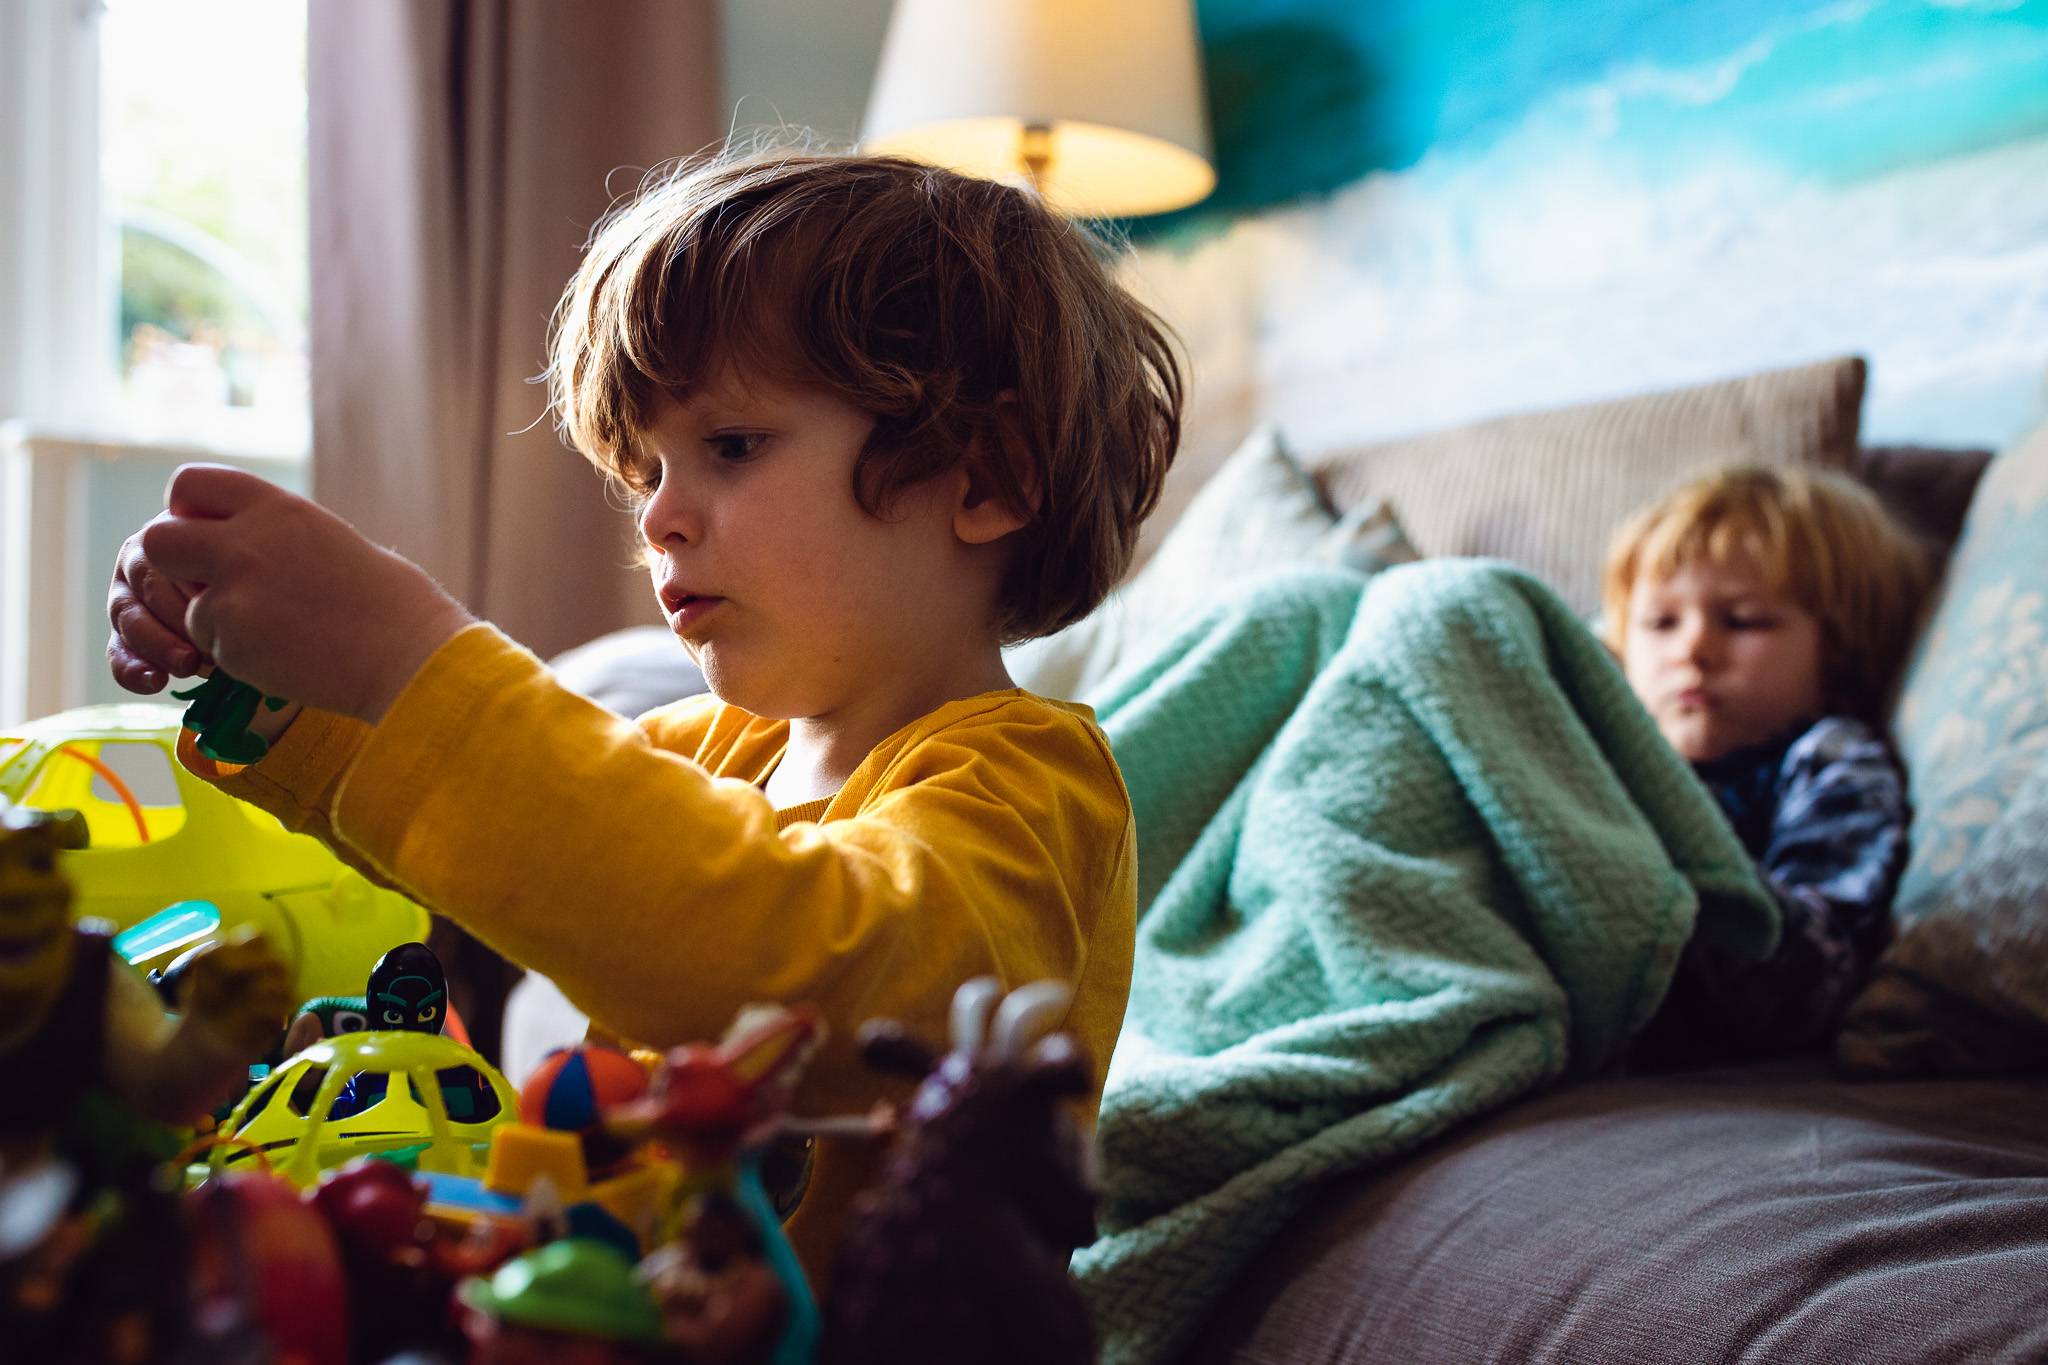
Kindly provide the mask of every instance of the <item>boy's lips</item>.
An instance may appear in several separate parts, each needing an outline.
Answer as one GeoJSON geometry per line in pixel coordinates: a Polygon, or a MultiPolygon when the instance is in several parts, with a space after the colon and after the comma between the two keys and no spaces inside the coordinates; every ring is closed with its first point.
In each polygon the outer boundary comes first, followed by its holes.
{"type": "Polygon", "coordinates": [[[661,600],[672,631],[680,635],[726,600],[721,597],[664,588],[661,593],[661,600]]]}

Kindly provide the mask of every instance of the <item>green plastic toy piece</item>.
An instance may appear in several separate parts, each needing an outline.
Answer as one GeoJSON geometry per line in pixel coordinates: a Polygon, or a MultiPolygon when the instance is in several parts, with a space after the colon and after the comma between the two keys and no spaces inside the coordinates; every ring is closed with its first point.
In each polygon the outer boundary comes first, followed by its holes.
{"type": "Polygon", "coordinates": [[[602,1338],[638,1345],[664,1346],[663,1324],[648,1288],[634,1277],[633,1266],[619,1250],[595,1239],[570,1236],[508,1261],[490,1279],[474,1278],[464,1281],[457,1292],[462,1304],[516,1326],[602,1338]]]}
{"type": "Polygon", "coordinates": [[[190,702],[181,722],[184,728],[194,732],[199,751],[217,762],[241,765],[254,764],[268,752],[268,742],[246,729],[260,705],[274,712],[289,704],[286,698],[268,697],[251,685],[240,682],[218,667],[190,692],[172,692],[173,697],[190,702]]]}
{"type": "Polygon", "coordinates": [[[314,998],[302,1004],[297,1014],[314,1013],[320,1018],[323,1038],[349,1033],[366,1031],[370,1028],[365,996],[326,995],[314,998]]]}

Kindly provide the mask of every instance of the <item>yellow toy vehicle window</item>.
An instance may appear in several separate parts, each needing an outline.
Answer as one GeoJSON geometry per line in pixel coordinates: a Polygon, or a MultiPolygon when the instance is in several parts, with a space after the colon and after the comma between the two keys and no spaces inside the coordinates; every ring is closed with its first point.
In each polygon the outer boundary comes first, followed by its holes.
{"type": "Polygon", "coordinates": [[[76,809],[85,816],[93,849],[132,847],[170,837],[185,825],[186,813],[165,747],[148,740],[71,739],[49,751],[27,780],[20,804],[51,810],[76,809]]]}

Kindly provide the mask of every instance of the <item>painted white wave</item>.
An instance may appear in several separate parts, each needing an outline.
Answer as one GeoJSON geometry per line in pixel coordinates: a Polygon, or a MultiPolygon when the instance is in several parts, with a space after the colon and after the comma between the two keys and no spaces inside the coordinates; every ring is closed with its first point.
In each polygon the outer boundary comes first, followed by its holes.
{"type": "MultiPolygon", "coordinates": [[[[1845,186],[1806,180],[1732,156],[1680,169],[1643,164],[1642,152],[1596,136],[1552,106],[1481,154],[1434,156],[1408,172],[1374,175],[1322,201],[1254,216],[1195,248],[1144,251],[1136,268],[1147,290],[1184,334],[1196,366],[1197,420],[1235,429],[1272,417],[1305,453],[1499,415],[1694,383],[1846,353],[1868,356],[1873,370],[1863,418],[1865,441],[2000,445],[2038,414],[2048,365],[2048,138],[2031,139],[1845,186]]],[[[1218,448],[1236,433],[1219,430],[1192,438],[1218,448]]]]}

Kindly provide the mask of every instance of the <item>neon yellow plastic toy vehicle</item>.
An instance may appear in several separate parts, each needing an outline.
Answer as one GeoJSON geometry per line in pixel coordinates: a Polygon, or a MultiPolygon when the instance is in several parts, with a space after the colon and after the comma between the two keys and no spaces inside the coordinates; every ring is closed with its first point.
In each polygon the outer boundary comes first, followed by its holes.
{"type": "MultiPolygon", "coordinates": [[[[353,1157],[426,1144],[416,1160],[419,1171],[481,1177],[494,1129],[517,1118],[517,1095],[503,1076],[477,1053],[446,1036],[412,1031],[371,1031],[345,1034],[315,1044],[294,1056],[253,1090],[219,1128],[222,1138],[249,1144],[266,1152],[281,1174],[302,1189],[315,1183],[321,1170],[342,1166],[353,1157]],[[471,1067],[484,1078],[497,1098],[497,1111],[474,1123],[450,1119],[437,1073],[451,1067],[471,1067]],[[347,1083],[362,1073],[388,1073],[382,1095],[361,1111],[342,1119],[329,1118],[347,1083]]],[[[215,1148],[210,1161],[215,1168],[255,1159],[248,1149],[230,1142],[215,1148]]]]}
{"type": "Polygon", "coordinates": [[[80,708],[0,733],[0,802],[83,813],[90,846],[61,854],[62,869],[76,889],[75,915],[105,919],[124,930],[178,902],[179,914],[160,916],[138,940],[118,943],[124,957],[143,969],[163,964],[202,939],[253,922],[293,970],[298,998],[359,994],[373,962],[397,943],[425,940],[430,925],[425,911],[407,898],[370,883],[310,836],[291,833],[264,811],[228,796],[187,772],[176,760],[181,711],[176,707],[139,703],[80,708]]]}

